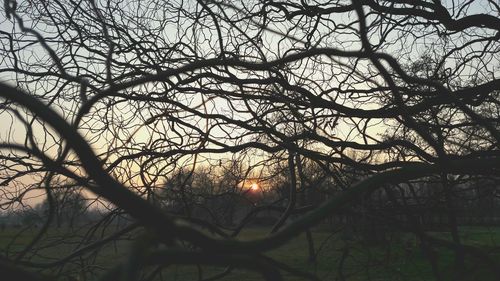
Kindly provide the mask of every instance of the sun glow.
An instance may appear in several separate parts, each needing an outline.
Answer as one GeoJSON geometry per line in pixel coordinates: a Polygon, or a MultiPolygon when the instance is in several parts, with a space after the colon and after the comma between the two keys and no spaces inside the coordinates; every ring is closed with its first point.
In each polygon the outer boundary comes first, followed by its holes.
{"type": "Polygon", "coordinates": [[[252,183],[250,187],[250,190],[254,191],[258,191],[260,188],[260,186],[256,183],[252,183]]]}

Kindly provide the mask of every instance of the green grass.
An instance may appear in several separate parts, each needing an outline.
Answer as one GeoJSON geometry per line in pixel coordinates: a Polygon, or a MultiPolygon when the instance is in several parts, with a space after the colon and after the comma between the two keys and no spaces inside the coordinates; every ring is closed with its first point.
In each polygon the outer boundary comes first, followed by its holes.
{"type": "MultiPolygon", "coordinates": [[[[408,234],[394,233],[389,243],[369,243],[358,237],[347,240],[339,233],[332,235],[329,231],[317,230],[312,233],[317,253],[317,262],[308,262],[308,249],[305,235],[300,235],[285,245],[266,253],[267,256],[287,265],[305,272],[313,273],[324,280],[339,280],[339,263],[343,254],[348,249],[347,256],[341,269],[345,280],[385,280],[389,281],[406,280],[414,281],[423,280],[434,280],[432,270],[427,258],[422,252],[414,236],[408,234]]],[[[65,243],[53,237],[64,236],[64,230],[51,230],[50,237],[45,237],[43,243],[48,247],[41,250],[39,255],[33,256],[32,260],[36,262],[50,261],[64,256],[72,252],[76,248],[79,237],[64,237],[65,243]]],[[[500,243],[500,228],[472,227],[461,227],[460,232],[461,238],[464,243],[485,250],[496,248],[500,243]]],[[[86,265],[94,267],[102,274],[102,269],[109,268],[127,259],[131,248],[130,242],[123,241],[113,245],[109,245],[101,249],[95,259],[86,265]]],[[[206,278],[222,272],[225,268],[203,266],[200,273],[196,266],[170,266],[162,271],[163,280],[198,280],[199,273],[206,278]]],[[[0,244],[4,254],[8,249],[11,253],[17,251],[27,244],[33,236],[35,232],[25,233],[12,240],[18,230],[8,229],[0,233],[0,244]]],[[[455,263],[454,252],[443,248],[435,248],[440,272],[444,280],[457,280],[455,263]]],[[[466,266],[460,276],[464,280],[495,280],[490,271],[477,259],[467,257],[466,266]]],[[[244,281],[263,280],[258,273],[235,269],[229,275],[219,280],[233,280],[244,281]]],[[[238,238],[243,239],[252,239],[266,235],[266,229],[252,228],[244,231],[238,238]]],[[[74,275],[80,271],[81,264],[73,264],[65,267],[67,271],[74,275]]],[[[451,236],[447,233],[436,232],[430,235],[451,241],[451,236]]],[[[282,271],[285,280],[304,280],[286,273],[282,271]]],[[[498,254],[495,258],[500,261],[498,254]]]]}

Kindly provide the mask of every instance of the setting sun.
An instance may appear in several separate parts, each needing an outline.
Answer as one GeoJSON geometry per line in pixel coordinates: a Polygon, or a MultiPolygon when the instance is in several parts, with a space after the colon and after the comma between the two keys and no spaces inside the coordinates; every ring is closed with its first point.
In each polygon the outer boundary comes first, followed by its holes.
{"type": "Polygon", "coordinates": [[[250,187],[250,188],[252,191],[256,191],[260,189],[260,186],[256,183],[252,183],[250,187]]]}

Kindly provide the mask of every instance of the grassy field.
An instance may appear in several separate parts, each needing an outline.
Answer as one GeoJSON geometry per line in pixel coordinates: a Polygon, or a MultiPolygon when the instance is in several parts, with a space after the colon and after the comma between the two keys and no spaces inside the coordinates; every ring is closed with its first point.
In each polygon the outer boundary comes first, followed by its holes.
{"type": "MultiPolygon", "coordinates": [[[[266,253],[267,256],[296,269],[315,274],[322,280],[398,280],[433,280],[431,266],[423,254],[414,236],[407,234],[393,233],[387,243],[368,243],[354,237],[347,239],[341,233],[333,234],[328,231],[312,231],[317,257],[316,262],[308,262],[308,249],[305,234],[297,237],[284,246],[266,253]],[[341,262],[343,255],[345,259],[341,262]]],[[[109,268],[128,258],[131,246],[127,240],[102,247],[98,254],[86,255],[86,259],[77,260],[63,268],[69,275],[78,276],[82,267],[94,269],[98,276],[104,269],[109,268]]],[[[53,230],[51,234],[43,240],[44,248],[30,258],[34,262],[51,262],[66,256],[79,247],[80,236],[66,236],[64,230],[53,230]]],[[[500,246],[500,228],[470,227],[462,227],[460,234],[465,244],[487,250],[500,246]]],[[[199,276],[207,278],[222,272],[225,268],[186,266],[171,266],[162,270],[163,280],[198,280],[199,276]]],[[[4,255],[13,253],[26,246],[33,237],[34,232],[25,233],[14,238],[20,229],[6,229],[0,233],[0,245],[4,255]]],[[[435,248],[440,272],[444,280],[458,280],[457,272],[454,263],[454,252],[443,248],[435,248]]],[[[461,280],[495,280],[492,275],[481,262],[473,258],[466,258],[466,267],[460,274],[461,280]]],[[[234,270],[221,280],[250,281],[263,279],[257,273],[240,270],[234,270]]],[[[265,229],[251,228],[241,234],[241,239],[252,239],[266,234],[265,229]]],[[[449,234],[436,232],[431,234],[437,237],[451,240],[449,234]]],[[[282,272],[286,280],[304,280],[304,279],[282,272]]],[[[91,281],[98,278],[86,276],[91,281]]],[[[500,261],[500,256],[495,257],[500,261]]]]}
{"type": "MultiPolygon", "coordinates": [[[[315,263],[308,262],[308,251],[305,235],[300,236],[281,248],[268,252],[268,256],[295,268],[315,274],[323,280],[340,280],[339,269],[340,257],[346,252],[347,257],[343,265],[342,275],[347,280],[434,280],[430,264],[423,254],[412,235],[394,234],[388,243],[381,244],[365,243],[356,239],[350,240],[341,239],[342,235],[333,235],[325,231],[314,231],[313,235],[318,257],[315,263]]],[[[468,227],[461,229],[462,239],[466,244],[488,249],[500,244],[500,228],[492,228],[468,227]]],[[[454,253],[449,250],[438,248],[437,255],[440,271],[445,280],[457,280],[456,271],[454,265],[454,253]]],[[[485,269],[481,262],[473,259],[467,259],[467,267],[461,275],[462,280],[496,280],[489,271],[485,269]]],[[[177,276],[178,279],[173,278],[168,280],[197,280],[192,267],[178,267],[170,270],[170,276],[177,276]]],[[[256,273],[236,272],[221,280],[237,280],[241,281],[262,280],[256,273]]],[[[262,230],[252,229],[242,234],[247,239],[257,237],[263,234],[262,230]]],[[[291,276],[284,274],[286,280],[301,280],[305,279],[291,276]]],[[[439,233],[433,233],[433,235],[452,240],[447,234],[439,233]]],[[[207,272],[202,276],[207,277],[214,272],[207,272]]]]}

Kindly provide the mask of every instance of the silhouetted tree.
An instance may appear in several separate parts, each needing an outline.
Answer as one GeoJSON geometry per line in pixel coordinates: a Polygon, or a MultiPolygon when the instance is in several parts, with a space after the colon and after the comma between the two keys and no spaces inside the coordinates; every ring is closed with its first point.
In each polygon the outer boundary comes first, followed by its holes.
{"type": "MultiPolygon", "coordinates": [[[[385,0],[319,1],[231,1],[191,0],[183,1],[83,0],[26,1],[4,0],[0,28],[0,166],[1,208],[15,210],[46,199],[49,211],[40,222],[41,226],[20,249],[5,248],[0,257],[0,271],[27,280],[44,279],[29,272],[41,269],[41,276],[101,278],[105,280],[162,278],[162,269],[178,264],[199,266],[201,280],[203,265],[227,267],[211,280],[224,277],[236,268],[257,271],[266,280],[283,280],[282,272],[314,281],[319,276],[270,258],[265,254],[286,244],[299,234],[307,233],[312,262],[318,254],[309,231],[337,213],[350,216],[340,256],[336,256],[336,276],[343,281],[355,274],[362,274],[392,261],[372,254],[364,262],[351,258],[359,218],[389,230],[414,234],[436,280],[466,278],[463,268],[480,260],[478,271],[500,280],[497,249],[483,249],[460,240],[458,206],[461,187],[485,180],[497,183],[500,172],[500,17],[500,6],[494,1],[385,0]],[[82,199],[56,194],[70,186],[85,189],[87,202],[107,211],[83,233],[71,228],[53,232],[49,231],[59,203],[68,202],[70,210],[59,214],[72,216],[80,211],[82,199]],[[241,182],[253,177],[273,184],[279,192],[258,204],[251,203],[245,215],[211,220],[198,219],[194,210],[218,208],[213,217],[233,211],[232,200],[245,200],[246,189],[241,182]],[[430,192],[426,203],[445,210],[451,240],[431,235],[414,203],[421,199],[415,189],[436,182],[439,190],[430,192]],[[109,270],[96,265],[95,257],[107,245],[117,245],[122,238],[134,241],[129,260],[109,270]],[[250,241],[233,240],[264,211],[276,213],[268,236],[250,241]],[[447,276],[438,257],[441,247],[452,251],[457,259],[453,276],[447,276]],[[43,251],[54,246],[53,240],[75,245],[71,255],[43,251]],[[325,196],[315,201],[307,194],[317,191],[325,196]]],[[[495,188],[477,186],[471,197],[491,198],[495,188]]]]}

